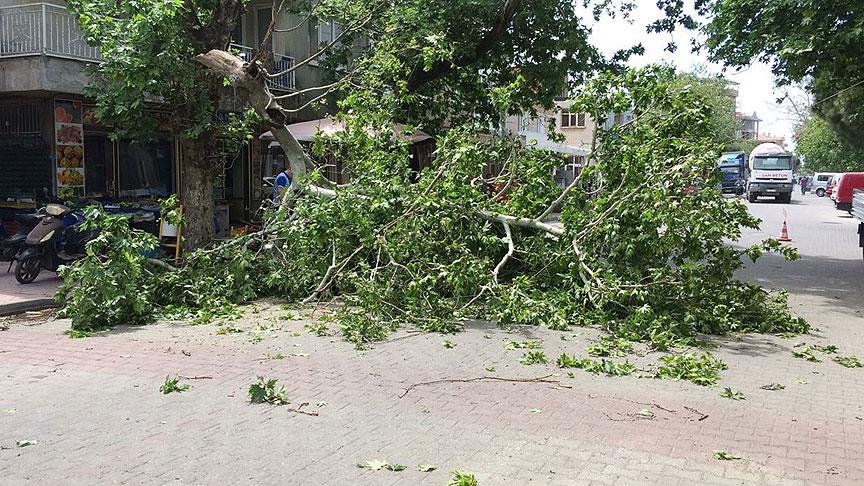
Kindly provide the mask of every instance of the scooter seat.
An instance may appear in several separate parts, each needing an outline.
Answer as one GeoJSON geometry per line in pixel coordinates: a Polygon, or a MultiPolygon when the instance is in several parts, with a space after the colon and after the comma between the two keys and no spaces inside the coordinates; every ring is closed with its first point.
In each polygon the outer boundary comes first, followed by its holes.
{"type": "Polygon", "coordinates": [[[7,246],[16,246],[22,244],[26,238],[26,235],[20,234],[16,234],[7,238],[2,241],[2,245],[7,246]]]}

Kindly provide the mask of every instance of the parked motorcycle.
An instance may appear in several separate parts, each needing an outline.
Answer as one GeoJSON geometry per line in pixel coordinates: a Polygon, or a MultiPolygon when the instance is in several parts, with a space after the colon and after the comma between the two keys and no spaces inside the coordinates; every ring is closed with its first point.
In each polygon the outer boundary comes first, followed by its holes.
{"type": "Polygon", "coordinates": [[[40,214],[17,214],[13,217],[18,223],[18,229],[14,234],[10,235],[6,232],[4,225],[0,221],[0,261],[5,262],[10,262],[7,272],[11,269],[15,261],[15,257],[24,243],[28,234],[35,226],[39,220],[40,214]]]}
{"type": "Polygon", "coordinates": [[[35,226],[26,236],[24,243],[15,257],[15,276],[19,283],[26,284],[34,281],[42,269],[56,272],[60,266],[70,264],[84,257],[86,243],[97,236],[97,230],[81,230],[80,225],[83,220],[82,216],[66,206],[54,203],[45,206],[44,213],[35,226]],[[70,219],[64,229],[64,219],[70,219]]]}

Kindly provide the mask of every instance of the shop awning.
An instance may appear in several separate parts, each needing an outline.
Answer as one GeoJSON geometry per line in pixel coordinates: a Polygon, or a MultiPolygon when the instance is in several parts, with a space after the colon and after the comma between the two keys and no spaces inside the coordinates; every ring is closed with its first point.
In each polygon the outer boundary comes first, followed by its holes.
{"type": "MultiPolygon", "coordinates": [[[[311,142],[319,131],[326,135],[337,133],[345,130],[345,123],[342,121],[337,121],[330,117],[287,125],[287,128],[296,139],[301,142],[311,142]]],[[[394,135],[401,141],[408,141],[413,144],[431,139],[432,137],[425,133],[418,130],[409,136],[403,135],[406,126],[399,124],[395,124],[393,128],[394,135]]],[[[271,141],[270,146],[279,146],[272,133],[269,131],[262,134],[259,138],[263,141],[271,141]]]]}

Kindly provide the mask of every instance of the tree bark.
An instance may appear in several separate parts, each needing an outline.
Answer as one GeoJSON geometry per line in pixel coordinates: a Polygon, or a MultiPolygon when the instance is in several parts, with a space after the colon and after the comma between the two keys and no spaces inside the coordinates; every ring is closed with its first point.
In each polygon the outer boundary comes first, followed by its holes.
{"type": "Polygon", "coordinates": [[[194,140],[183,141],[183,169],[181,198],[185,217],[186,225],[183,229],[183,246],[186,251],[202,247],[209,243],[213,238],[214,232],[213,218],[214,214],[214,164],[211,158],[213,151],[214,137],[208,133],[194,140]]]}

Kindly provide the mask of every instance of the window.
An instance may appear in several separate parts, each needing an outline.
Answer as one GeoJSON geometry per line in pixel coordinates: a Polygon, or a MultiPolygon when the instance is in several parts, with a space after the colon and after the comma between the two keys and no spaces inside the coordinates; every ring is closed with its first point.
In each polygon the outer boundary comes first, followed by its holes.
{"type": "Polygon", "coordinates": [[[166,197],[174,192],[174,163],[172,142],[168,139],[161,139],[154,142],[146,143],[119,141],[119,172],[120,194],[121,198],[140,197],[166,197]]]}
{"type": "Polygon", "coordinates": [[[237,44],[244,45],[243,32],[243,17],[241,16],[237,19],[237,23],[234,31],[232,35],[232,42],[237,44]]]}
{"type": "MultiPolygon", "coordinates": [[[[315,54],[322,48],[327,46],[337,39],[342,31],[341,23],[330,20],[315,20],[310,21],[310,35],[311,39],[310,54],[315,54]]],[[[327,54],[322,54],[322,58],[327,54]]]]}
{"type": "Polygon", "coordinates": [[[791,157],[787,156],[767,156],[765,157],[754,157],[753,162],[753,169],[760,170],[787,170],[792,169],[791,157]]]}
{"type": "Polygon", "coordinates": [[[826,182],[833,176],[827,175],[820,175],[819,177],[818,175],[817,181],[822,182],[826,182]]]}
{"type": "Polygon", "coordinates": [[[586,128],[586,113],[575,113],[568,110],[562,110],[561,119],[561,127],[565,127],[586,128]]]}
{"type": "MultiPolygon", "coordinates": [[[[272,14],[272,10],[269,6],[264,8],[260,8],[256,10],[257,22],[257,41],[254,48],[258,49],[261,45],[273,19],[272,14]]],[[[268,51],[273,51],[273,39],[271,35],[264,47],[268,51]]]]}

